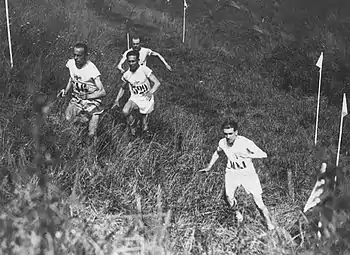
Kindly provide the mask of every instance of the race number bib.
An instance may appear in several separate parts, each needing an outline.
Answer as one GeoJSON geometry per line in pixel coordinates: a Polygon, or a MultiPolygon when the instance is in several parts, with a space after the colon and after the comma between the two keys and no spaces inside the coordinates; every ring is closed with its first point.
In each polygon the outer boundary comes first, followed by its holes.
{"type": "Polygon", "coordinates": [[[131,85],[132,90],[134,94],[143,94],[147,92],[148,92],[148,86],[145,84],[137,86],[135,86],[131,85]]]}
{"type": "Polygon", "coordinates": [[[83,92],[87,93],[88,92],[88,88],[87,84],[79,82],[80,81],[76,81],[75,83],[75,87],[78,92],[83,92]]]}
{"type": "Polygon", "coordinates": [[[82,78],[81,77],[77,75],[74,75],[74,80],[73,78],[74,85],[73,85],[77,92],[83,92],[87,93],[88,91],[88,85],[86,83],[82,82],[81,82],[78,80],[82,78]]]}
{"type": "Polygon", "coordinates": [[[238,161],[240,160],[235,161],[231,161],[230,159],[229,163],[232,169],[242,169],[246,168],[246,162],[245,164],[244,160],[238,161]]]}

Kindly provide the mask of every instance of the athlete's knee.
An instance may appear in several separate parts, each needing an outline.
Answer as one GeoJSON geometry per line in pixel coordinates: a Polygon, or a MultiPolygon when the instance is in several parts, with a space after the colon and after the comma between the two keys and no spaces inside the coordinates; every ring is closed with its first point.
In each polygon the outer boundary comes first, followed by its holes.
{"type": "Polygon", "coordinates": [[[76,116],[71,112],[67,111],[65,115],[66,122],[67,121],[72,122],[74,120],[76,116]]]}
{"type": "Polygon", "coordinates": [[[237,205],[237,201],[234,196],[235,195],[226,195],[227,202],[228,202],[231,207],[233,207],[237,205]]]}
{"type": "Polygon", "coordinates": [[[122,113],[126,118],[129,114],[130,116],[130,114],[134,107],[133,102],[129,100],[124,106],[122,110],[122,113]]]}
{"type": "Polygon", "coordinates": [[[68,121],[72,119],[72,115],[70,110],[69,107],[67,107],[64,114],[66,120],[68,121]]]}
{"type": "Polygon", "coordinates": [[[74,120],[77,115],[79,111],[73,104],[69,104],[65,111],[65,118],[67,121],[71,121],[74,120]]]}
{"type": "Polygon", "coordinates": [[[122,111],[122,113],[126,118],[128,116],[130,112],[129,108],[124,107],[122,111]]]}

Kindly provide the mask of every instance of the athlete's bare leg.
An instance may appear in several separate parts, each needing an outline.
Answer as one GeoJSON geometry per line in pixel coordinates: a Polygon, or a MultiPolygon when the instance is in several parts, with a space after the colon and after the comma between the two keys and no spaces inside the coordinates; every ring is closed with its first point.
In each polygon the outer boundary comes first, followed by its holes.
{"type": "Polygon", "coordinates": [[[88,135],[91,137],[96,136],[96,131],[98,126],[99,116],[100,115],[94,114],[91,117],[91,118],[89,122],[89,130],[88,135]]]}
{"type": "Polygon", "coordinates": [[[142,130],[143,132],[147,132],[148,130],[148,114],[142,114],[141,118],[142,120],[142,130]]]}
{"type": "Polygon", "coordinates": [[[128,125],[130,129],[132,134],[135,135],[136,131],[133,127],[133,123],[134,124],[136,120],[132,114],[131,115],[132,110],[137,109],[138,109],[138,107],[133,101],[129,100],[128,100],[126,104],[124,106],[122,112],[123,114],[126,118],[127,125],[128,125]]]}
{"type": "Polygon", "coordinates": [[[81,110],[80,108],[73,103],[71,102],[69,102],[69,104],[66,109],[65,112],[65,116],[66,120],[70,122],[70,123],[74,123],[78,121],[78,115],[80,114],[81,110]]]}
{"type": "Polygon", "coordinates": [[[270,215],[270,214],[267,208],[263,202],[262,198],[260,194],[253,194],[253,197],[255,202],[257,206],[261,211],[265,218],[266,222],[267,225],[269,230],[273,230],[275,227],[271,220],[270,215]]]}

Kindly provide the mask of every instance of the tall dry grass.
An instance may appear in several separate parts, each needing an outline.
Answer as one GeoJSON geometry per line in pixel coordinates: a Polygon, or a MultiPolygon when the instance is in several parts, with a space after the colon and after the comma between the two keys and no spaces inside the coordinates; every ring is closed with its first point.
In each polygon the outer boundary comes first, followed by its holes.
{"type": "MultiPolygon", "coordinates": [[[[99,16],[97,11],[85,7],[87,0],[67,1],[11,2],[12,28],[14,40],[15,68],[9,71],[4,53],[1,68],[5,87],[2,93],[0,123],[2,171],[4,177],[1,188],[3,207],[0,223],[5,229],[1,234],[5,252],[20,254],[25,250],[30,253],[87,254],[262,254],[294,254],[305,250],[312,235],[311,229],[299,213],[313,185],[311,176],[319,164],[312,143],[315,98],[302,96],[297,92],[285,93],[271,86],[271,77],[262,77],[254,66],[250,69],[248,64],[240,66],[231,58],[260,59],[260,55],[255,51],[247,53],[247,48],[233,48],[224,40],[211,41],[200,29],[201,23],[190,25],[186,47],[178,45],[181,18],[121,1],[104,1],[111,11],[119,13],[135,23],[153,27],[160,34],[148,40],[157,49],[163,49],[169,39],[174,41],[172,48],[165,48],[161,52],[174,67],[175,73],[166,73],[153,61],[155,73],[162,79],[162,86],[157,96],[157,108],[150,121],[155,134],[150,140],[130,139],[122,127],[120,113],[108,110],[102,118],[99,129],[99,141],[96,147],[89,146],[84,139],[85,127],[72,126],[62,121],[62,112],[68,101],[55,99],[56,91],[66,85],[67,75],[64,65],[71,53],[71,46],[77,41],[86,41],[91,48],[90,59],[100,68],[103,82],[108,92],[105,102],[107,108],[115,96],[119,77],[114,67],[119,55],[125,48],[125,25],[99,16]],[[263,183],[264,199],[278,225],[276,232],[268,233],[251,198],[239,190],[239,209],[243,211],[245,221],[241,226],[232,218],[233,210],[227,208],[222,199],[223,183],[223,160],[206,176],[195,172],[206,164],[221,135],[218,124],[226,115],[239,119],[242,134],[251,138],[268,153],[269,159],[255,161],[263,183]],[[287,172],[290,168],[294,172],[295,200],[288,197],[287,172]],[[38,94],[45,94],[44,103],[35,111],[31,110],[38,94]],[[206,50],[209,46],[227,52],[223,54],[206,50]],[[50,111],[44,114],[42,110],[49,106],[50,111]],[[41,131],[32,135],[34,128],[41,131]]],[[[331,147],[335,143],[329,138],[337,136],[333,123],[338,123],[336,109],[327,106],[322,98],[320,143],[331,147]]],[[[3,25],[0,31],[1,39],[5,33],[3,25]]],[[[1,41],[2,49],[6,49],[6,41],[1,41]]]]}

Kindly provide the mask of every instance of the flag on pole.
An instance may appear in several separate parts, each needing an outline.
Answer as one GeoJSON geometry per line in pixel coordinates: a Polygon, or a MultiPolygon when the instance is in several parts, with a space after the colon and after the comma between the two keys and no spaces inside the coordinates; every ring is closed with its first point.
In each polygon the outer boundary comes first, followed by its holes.
{"type": "Polygon", "coordinates": [[[339,137],[338,146],[336,162],[336,166],[338,166],[339,162],[340,154],[340,150],[342,135],[343,122],[343,118],[348,114],[346,98],[346,94],[344,92],[343,97],[343,99],[341,115],[340,126],[339,137]]]}
{"type": "Polygon", "coordinates": [[[319,114],[320,102],[321,84],[322,71],[323,57],[323,52],[321,52],[320,56],[316,64],[316,66],[320,68],[319,73],[319,79],[318,94],[317,107],[316,118],[315,131],[315,135],[314,140],[315,146],[317,143],[317,136],[318,128],[319,114]]]}
{"type": "Polygon", "coordinates": [[[185,0],[184,1],[184,9],[185,11],[188,7],[187,1],[185,0]]]}
{"type": "Polygon", "coordinates": [[[316,64],[316,66],[320,68],[321,69],[322,68],[323,60],[323,52],[322,52],[316,64]]]}
{"type": "Polygon", "coordinates": [[[344,93],[343,97],[342,112],[342,117],[345,117],[348,113],[347,107],[346,94],[344,93]]]}

